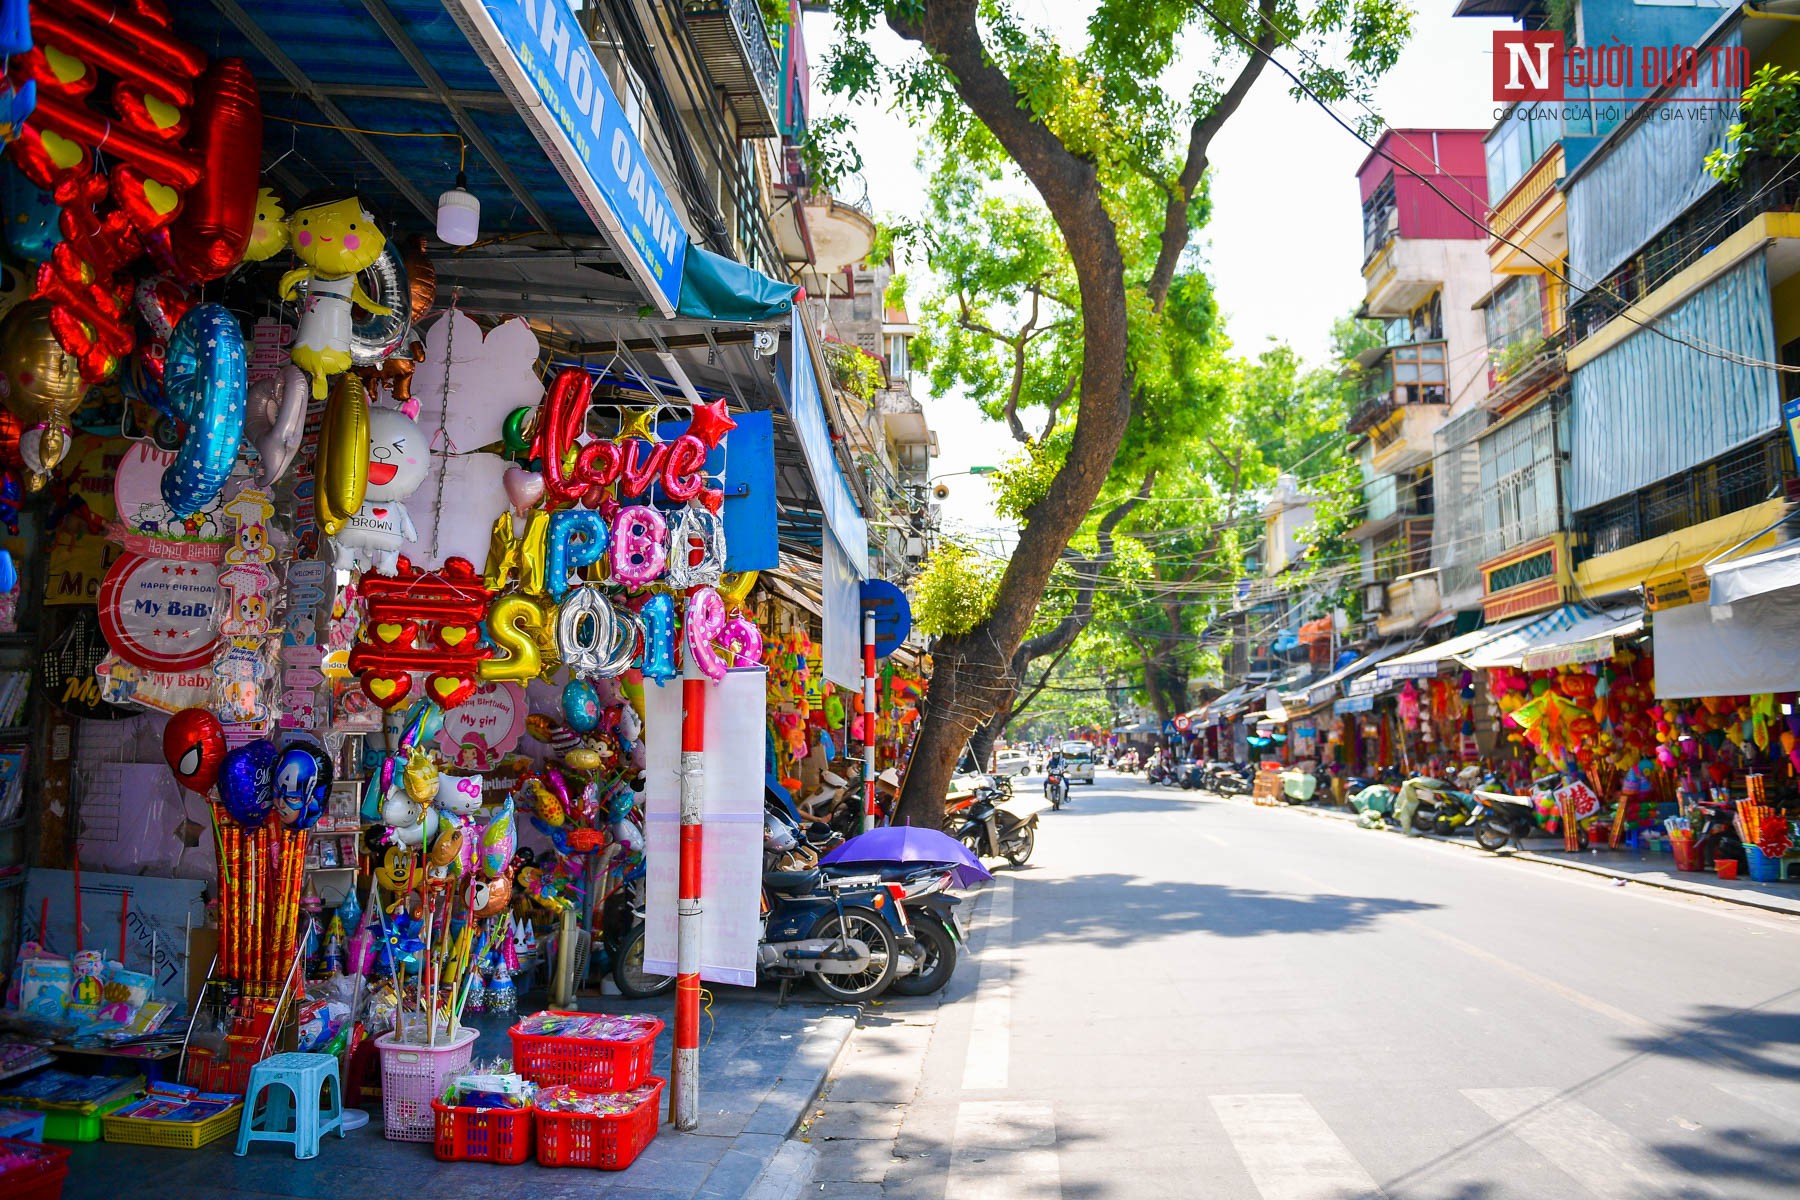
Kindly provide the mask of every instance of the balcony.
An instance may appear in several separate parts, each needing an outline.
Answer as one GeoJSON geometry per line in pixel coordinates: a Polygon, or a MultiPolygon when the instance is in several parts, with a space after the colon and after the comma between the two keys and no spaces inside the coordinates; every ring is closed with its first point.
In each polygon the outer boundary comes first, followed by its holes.
{"type": "Polygon", "coordinates": [[[1366,291],[1360,316],[1377,319],[1407,316],[1442,286],[1445,261],[1440,246],[1428,239],[1403,238],[1384,231],[1384,241],[1378,243],[1363,269],[1366,291]]]}
{"type": "Polygon", "coordinates": [[[1490,349],[1489,389],[1484,406],[1497,415],[1509,413],[1549,388],[1562,384],[1567,378],[1565,358],[1568,328],[1547,336],[1537,335],[1490,349]]]}
{"type": "Polygon", "coordinates": [[[748,138],[774,137],[781,132],[782,75],[756,0],[685,0],[683,15],[715,84],[722,90],[736,120],[738,136],[748,138]]]}
{"type": "Polygon", "coordinates": [[[1565,174],[1565,157],[1561,144],[1552,145],[1490,210],[1490,227],[1497,235],[1487,245],[1492,270],[1501,273],[1526,273],[1542,270],[1539,264],[1559,261],[1568,251],[1566,209],[1557,186],[1565,174]]]}
{"type": "Polygon", "coordinates": [[[1386,586],[1385,611],[1376,615],[1376,630],[1383,638],[1417,629],[1437,614],[1440,606],[1440,592],[1435,571],[1427,569],[1392,580],[1386,586]]]}
{"type": "Polygon", "coordinates": [[[1433,452],[1433,436],[1446,417],[1448,401],[1447,372],[1447,343],[1439,340],[1387,346],[1370,354],[1364,368],[1369,371],[1361,402],[1347,420],[1347,432],[1369,436],[1371,444],[1371,467],[1377,474],[1390,474],[1428,460],[1433,452]]]}

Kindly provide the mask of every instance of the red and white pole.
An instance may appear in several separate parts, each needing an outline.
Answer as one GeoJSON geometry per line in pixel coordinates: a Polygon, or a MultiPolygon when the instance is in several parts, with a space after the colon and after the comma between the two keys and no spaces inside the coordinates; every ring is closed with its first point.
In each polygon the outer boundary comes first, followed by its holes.
{"type": "Polygon", "coordinates": [[[863,692],[864,813],[862,830],[867,833],[874,827],[876,819],[876,620],[873,612],[865,610],[862,615],[864,687],[863,692]]]}
{"type": "Polygon", "coordinates": [[[689,653],[682,678],[682,724],[680,770],[680,820],[678,874],[677,984],[675,1001],[672,1100],[675,1127],[688,1132],[698,1125],[702,852],[706,681],[689,653]]]}

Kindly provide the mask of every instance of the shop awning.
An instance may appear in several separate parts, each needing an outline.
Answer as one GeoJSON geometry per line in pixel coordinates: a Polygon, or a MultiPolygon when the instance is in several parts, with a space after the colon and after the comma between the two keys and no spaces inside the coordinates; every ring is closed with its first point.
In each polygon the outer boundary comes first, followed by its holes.
{"type": "Polygon", "coordinates": [[[1458,656],[1463,664],[1471,668],[1521,667],[1531,669],[1611,658],[1615,639],[1641,631],[1644,617],[1638,605],[1613,613],[1596,612],[1571,603],[1458,656]]]}
{"type": "Polygon", "coordinates": [[[1214,722],[1228,718],[1249,702],[1248,685],[1240,684],[1229,690],[1199,710],[1203,715],[1204,720],[1214,722]]]}
{"type": "Polygon", "coordinates": [[[1336,699],[1340,685],[1346,680],[1364,672],[1403,650],[1411,644],[1410,640],[1403,640],[1376,647],[1361,657],[1310,685],[1305,694],[1306,705],[1311,708],[1319,707],[1336,699]]]}
{"type": "Polygon", "coordinates": [[[1773,549],[1743,558],[1709,565],[1706,571],[1711,580],[1711,604],[1715,606],[1733,604],[1741,600],[1783,590],[1800,588],[1800,541],[1791,541],[1773,549]]]}
{"type": "Polygon", "coordinates": [[[782,283],[738,262],[698,247],[690,247],[684,263],[678,305],[678,316],[724,322],[747,323],[764,322],[784,317],[792,311],[798,290],[797,285],[782,283]]]}
{"type": "Polygon", "coordinates": [[[1127,726],[1117,726],[1112,729],[1113,734],[1126,735],[1140,735],[1160,733],[1162,726],[1158,721],[1151,719],[1127,726]]]}
{"type": "Polygon", "coordinates": [[[1434,677],[1445,664],[1456,665],[1457,659],[1500,637],[1531,623],[1534,618],[1526,617],[1472,631],[1394,658],[1380,666],[1379,673],[1382,682],[1434,677]]]}

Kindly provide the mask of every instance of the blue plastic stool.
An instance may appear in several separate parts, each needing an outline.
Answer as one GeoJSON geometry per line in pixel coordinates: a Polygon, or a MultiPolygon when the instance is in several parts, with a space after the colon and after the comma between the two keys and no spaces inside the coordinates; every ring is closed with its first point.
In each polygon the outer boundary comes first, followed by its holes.
{"type": "Polygon", "coordinates": [[[348,1136],[343,1126],[341,1081],[336,1056],[323,1054],[287,1053],[272,1056],[252,1067],[235,1154],[245,1156],[252,1141],[291,1142],[296,1159],[310,1159],[317,1155],[322,1134],[335,1130],[340,1138],[348,1136]],[[258,1098],[266,1092],[266,1101],[259,1124],[256,1109],[258,1098]],[[322,1093],[329,1083],[329,1109],[322,1113],[322,1093]]]}

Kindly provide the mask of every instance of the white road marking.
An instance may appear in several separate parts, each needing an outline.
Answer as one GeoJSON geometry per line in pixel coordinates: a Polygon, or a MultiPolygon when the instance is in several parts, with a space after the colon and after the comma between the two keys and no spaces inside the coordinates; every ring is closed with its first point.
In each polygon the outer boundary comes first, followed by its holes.
{"type": "Polygon", "coordinates": [[[1793,1084],[1734,1080],[1728,1083],[1715,1082],[1713,1086],[1722,1092],[1791,1124],[1800,1125],[1800,1092],[1793,1084]]]}
{"type": "Polygon", "coordinates": [[[1047,1104],[1009,1101],[966,1101],[959,1104],[945,1195],[956,1200],[1057,1200],[1062,1193],[1053,1108],[1047,1104]]]}
{"type": "Polygon", "coordinates": [[[1002,1090],[1008,1086],[1011,1031],[1011,1002],[1013,883],[1010,877],[999,877],[993,882],[983,922],[983,944],[979,952],[980,976],[972,1006],[970,1038],[962,1085],[965,1090],[1002,1090]]]}
{"type": "MultiPolygon", "coordinates": [[[[1465,1089],[1462,1094],[1575,1181],[1597,1200],[1640,1200],[1669,1195],[1665,1188],[1671,1177],[1670,1168],[1625,1131],[1582,1104],[1562,1098],[1558,1089],[1547,1088],[1465,1089]]],[[[1682,1195],[1693,1195],[1692,1184],[1684,1183],[1682,1195]]]]}
{"type": "Polygon", "coordinates": [[[1213,1096],[1210,1101],[1263,1200],[1380,1200],[1382,1190],[1307,1100],[1298,1094],[1213,1096]]]}
{"type": "Polygon", "coordinates": [[[1203,832],[1201,836],[1217,845],[1225,847],[1230,845],[1225,839],[1210,833],[1203,832]]]}

